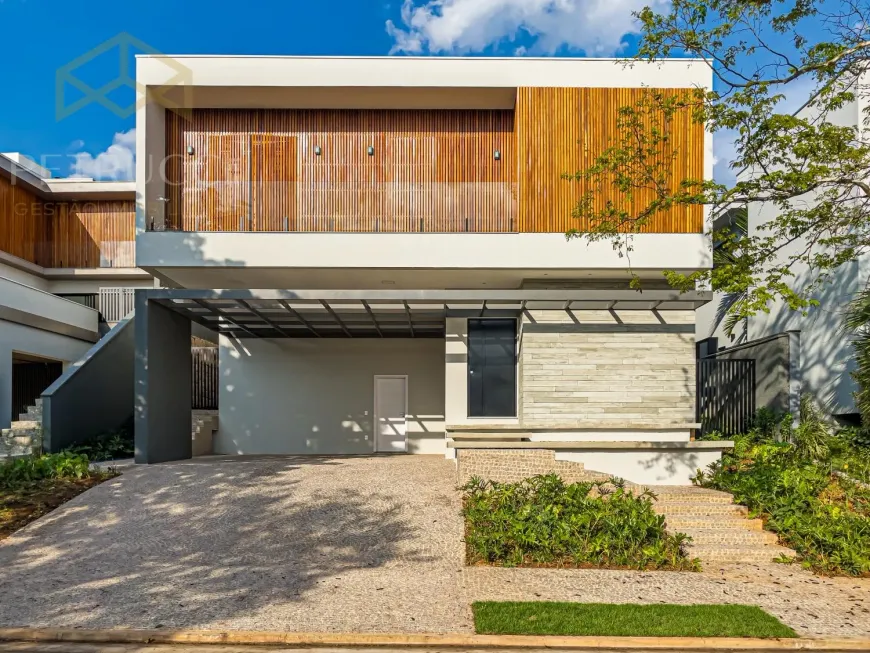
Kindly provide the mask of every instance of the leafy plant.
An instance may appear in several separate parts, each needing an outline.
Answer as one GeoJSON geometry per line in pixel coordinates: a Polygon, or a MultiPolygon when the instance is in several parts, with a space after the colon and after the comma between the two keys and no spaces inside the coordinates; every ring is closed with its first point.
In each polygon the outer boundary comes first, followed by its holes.
{"type": "Polygon", "coordinates": [[[794,444],[796,456],[812,460],[819,461],[825,459],[829,452],[828,442],[831,436],[829,429],[821,412],[810,395],[804,394],[799,398],[800,416],[799,425],[791,430],[790,441],[794,444]]]}
{"type": "Polygon", "coordinates": [[[69,453],[52,454],[26,457],[9,460],[0,465],[0,489],[12,490],[34,484],[47,479],[61,478],[66,479],[78,479],[90,476],[90,471],[88,457],[69,453]]]}
{"type": "Polygon", "coordinates": [[[102,434],[73,447],[66,449],[71,453],[85,455],[90,461],[103,461],[120,459],[133,457],[135,450],[133,437],[124,431],[120,431],[102,434]]]}
{"type": "Polygon", "coordinates": [[[466,524],[466,540],[469,562],[510,566],[537,565],[550,566],[698,570],[698,560],[687,558],[685,546],[691,540],[684,534],[668,534],[664,527],[664,517],[655,513],[652,507],[653,493],[632,494],[621,480],[567,484],[554,473],[527,479],[517,483],[499,483],[473,478],[463,488],[463,513],[466,524]]]}

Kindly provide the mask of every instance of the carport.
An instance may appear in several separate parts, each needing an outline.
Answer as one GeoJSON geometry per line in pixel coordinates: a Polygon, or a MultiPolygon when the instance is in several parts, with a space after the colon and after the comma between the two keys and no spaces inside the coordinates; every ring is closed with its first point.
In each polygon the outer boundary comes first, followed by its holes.
{"type": "Polygon", "coordinates": [[[579,310],[659,310],[693,308],[708,301],[705,293],[681,293],[671,290],[651,290],[641,293],[631,290],[567,289],[555,290],[229,290],[149,289],[136,291],[136,313],[135,422],[137,463],[153,463],[191,458],[190,421],[191,417],[190,340],[192,322],[199,323],[233,342],[243,343],[250,339],[437,339],[444,340],[446,413],[454,406],[464,411],[467,404],[465,330],[468,318],[517,318],[533,309],[570,311],[579,310]]]}

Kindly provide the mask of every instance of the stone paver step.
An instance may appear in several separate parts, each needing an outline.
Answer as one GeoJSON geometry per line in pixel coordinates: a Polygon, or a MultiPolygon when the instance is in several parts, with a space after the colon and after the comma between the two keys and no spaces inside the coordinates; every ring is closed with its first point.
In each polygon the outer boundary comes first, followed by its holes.
{"type": "Polygon", "coordinates": [[[40,421],[32,420],[19,420],[11,423],[11,429],[16,430],[27,430],[38,429],[41,425],[40,421]]]}
{"type": "Polygon", "coordinates": [[[693,544],[701,546],[706,545],[723,544],[756,545],[777,544],[778,539],[776,534],[768,531],[760,530],[750,530],[735,528],[703,528],[699,529],[680,529],[679,531],[692,537],[693,544]]]}
{"type": "Polygon", "coordinates": [[[689,496],[698,497],[705,496],[726,497],[731,498],[731,494],[726,492],[708,488],[704,488],[693,486],[637,486],[642,490],[650,490],[659,497],[668,496],[689,496]]]}
{"type": "Polygon", "coordinates": [[[41,417],[42,417],[41,413],[32,412],[28,412],[22,413],[18,416],[19,421],[34,421],[41,422],[41,417]]]}
{"type": "Polygon", "coordinates": [[[672,495],[659,495],[655,502],[657,504],[683,503],[690,502],[700,504],[729,504],[733,503],[733,497],[727,494],[719,495],[687,495],[674,494],[672,495]]]}
{"type": "Polygon", "coordinates": [[[718,528],[729,528],[756,531],[763,529],[763,522],[759,519],[752,519],[739,515],[698,516],[694,515],[667,515],[666,520],[666,528],[673,532],[677,531],[683,532],[687,529],[718,528]]]}
{"type": "Polygon", "coordinates": [[[680,502],[656,502],[653,507],[655,511],[666,516],[675,515],[693,515],[698,516],[721,515],[745,515],[749,513],[746,507],[732,503],[688,501],[680,502]]]}
{"type": "Polygon", "coordinates": [[[795,552],[790,549],[776,545],[740,545],[734,544],[724,545],[715,544],[711,545],[689,545],[688,550],[688,556],[701,558],[702,563],[751,562],[769,562],[783,555],[794,556],[795,552]]]}

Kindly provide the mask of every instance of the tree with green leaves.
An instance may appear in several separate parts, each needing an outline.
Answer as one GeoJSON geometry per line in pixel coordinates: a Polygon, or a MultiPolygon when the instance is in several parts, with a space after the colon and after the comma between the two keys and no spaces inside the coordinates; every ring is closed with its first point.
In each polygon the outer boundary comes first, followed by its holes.
{"type": "Polygon", "coordinates": [[[719,254],[714,268],[685,275],[672,271],[665,274],[674,288],[689,289],[704,285],[733,298],[727,308],[733,322],[768,309],[778,299],[794,310],[806,310],[817,302],[812,296],[840,266],[866,253],[870,244],[870,143],[861,136],[870,112],[845,123],[836,114],[851,106],[870,107],[870,96],[863,84],[870,78],[870,7],[861,1],[673,0],[663,14],[647,8],[637,14],[642,36],[635,60],[654,61],[667,57],[689,55],[706,59],[712,69],[714,88],[674,95],[650,89],[633,105],[619,109],[620,136],[586,169],[565,176],[585,183],[586,191],[573,212],[592,228],[567,233],[569,238],[609,239],[626,252],[631,249],[632,236],[658,215],[679,206],[704,205],[714,225],[729,211],[762,202],[774,208],[773,217],[749,233],[739,234],[729,226],[713,235],[719,254]],[[671,135],[667,125],[680,112],[688,112],[715,134],[720,131],[733,135],[734,154],[729,166],[739,174],[733,183],[704,179],[685,179],[670,183],[676,151],[665,157],[671,135]],[[808,102],[799,113],[784,112],[782,99],[800,82],[808,102]],[[605,188],[612,199],[602,206],[593,200],[605,188]],[[795,269],[808,269],[810,277],[796,284],[795,269]],[[651,199],[638,208],[638,196],[651,199]]]}

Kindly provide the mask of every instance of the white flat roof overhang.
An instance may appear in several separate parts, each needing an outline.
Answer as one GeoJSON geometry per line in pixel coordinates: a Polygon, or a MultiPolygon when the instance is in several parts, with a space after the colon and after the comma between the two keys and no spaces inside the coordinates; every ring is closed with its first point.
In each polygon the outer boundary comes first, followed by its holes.
{"type": "Polygon", "coordinates": [[[480,291],[476,290],[227,290],[146,289],[137,291],[137,303],[144,300],[158,303],[216,332],[241,338],[334,337],[388,338],[393,337],[444,337],[446,317],[513,317],[527,311],[540,309],[572,311],[585,310],[693,310],[712,300],[712,293],[700,291],[681,293],[675,290],[508,290],[480,291]]]}
{"type": "Polygon", "coordinates": [[[558,58],[414,57],[337,57],[138,55],[136,63],[137,86],[151,90],[151,99],[170,108],[350,108],[409,109],[413,108],[508,109],[514,106],[517,87],[595,87],[708,88],[712,87],[712,72],[708,63],[700,59],[666,59],[651,63],[634,62],[630,65],[623,59],[558,58]]]}

